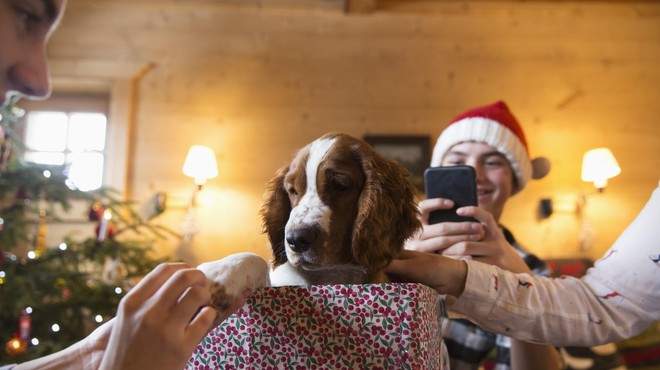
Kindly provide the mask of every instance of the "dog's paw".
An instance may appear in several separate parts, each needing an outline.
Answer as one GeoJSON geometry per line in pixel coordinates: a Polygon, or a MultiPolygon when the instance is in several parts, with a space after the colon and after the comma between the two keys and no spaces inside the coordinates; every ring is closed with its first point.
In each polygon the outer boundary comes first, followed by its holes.
{"type": "Polygon", "coordinates": [[[269,274],[269,267],[266,261],[258,255],[251,253],[240,253],[231,255],[219,260],[202,264],[196,267],[204,273],[209,281],[209,287],[211,291],[211,305],[218,310],[222,312],[234,305],[235,302],[246,294],[246,292],[251,292],[258,288],[265,287],[270,285],[269,274]]]}

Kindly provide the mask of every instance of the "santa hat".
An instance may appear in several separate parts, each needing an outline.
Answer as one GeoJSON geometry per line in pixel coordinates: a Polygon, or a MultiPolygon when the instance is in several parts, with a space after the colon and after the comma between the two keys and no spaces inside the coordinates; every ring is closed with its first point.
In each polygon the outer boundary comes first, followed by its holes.
{"type": "Polygon", "coordinates": [[[499,101],[493,104],[472,109],[455,118],[440,135],[434,148],[431,162],[431,166],[440,166],[444,157],[451,147],[462,142],[480,142],[494,147],[508,159],[516,176],[517,181],[513,190],[514,194],[522,190],[530,179],[541,179],[550,171],[550,163],[548,159],[541,157],[530,160],[529,152],[526,140],[521,127],[504,102],[499,101]]]}

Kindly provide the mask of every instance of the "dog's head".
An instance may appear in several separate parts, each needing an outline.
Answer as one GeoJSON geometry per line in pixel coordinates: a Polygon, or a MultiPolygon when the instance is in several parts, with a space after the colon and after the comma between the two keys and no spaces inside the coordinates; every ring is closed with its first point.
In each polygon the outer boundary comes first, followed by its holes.
{"type": "Polygon", "coordinates": [[[403,247],[404,242],[420,227],[414,196],[415,189],[408,179],[408,172],[400,165],[379,155],[370,145],[359,139],[343,134],[331,133],[323,136],[299,151],[291,163],[280,169],[270,182],[261,211],[264,229],[273,247],[274,267],[287,262],[295,266],[308,269],[337,265],[359,265],[369,273],[377,272],[384,268],[403,247]]]}

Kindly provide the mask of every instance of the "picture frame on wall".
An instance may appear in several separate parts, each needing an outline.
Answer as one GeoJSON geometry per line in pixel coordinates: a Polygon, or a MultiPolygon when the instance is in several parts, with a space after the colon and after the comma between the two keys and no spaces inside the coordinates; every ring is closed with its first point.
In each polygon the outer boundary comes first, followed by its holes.
{"type": "Polygon", "coordinates": [[[372,146],[375,150],[386,158],[394,160],[406,168],[411,174],[411,181],[420,192],[424,192],[424,170],[430,166],[430,137],[427,135],[365,135],[363,139],[372,146]]]}

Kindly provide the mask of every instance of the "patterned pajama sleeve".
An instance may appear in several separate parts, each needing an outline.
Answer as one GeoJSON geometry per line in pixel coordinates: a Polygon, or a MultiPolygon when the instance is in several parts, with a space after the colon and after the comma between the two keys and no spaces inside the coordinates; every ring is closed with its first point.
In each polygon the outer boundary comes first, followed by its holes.
{"type": "Polygon", "coordinates": [[[660,188],[656,188],[646,205],[601,259],[597,261],[582,279],[571,277],[554,279],[511,273],[495,266],[473,261],[466,261],[468,268],[465,289],[459,298],[449,306],[450,310],[464,314],[483,327],[491,330],[508,334],[522,340],[542,342],[566,346],[583,346],[598,345],[633,337],[660,319],[660,226],[660,188]]]}

